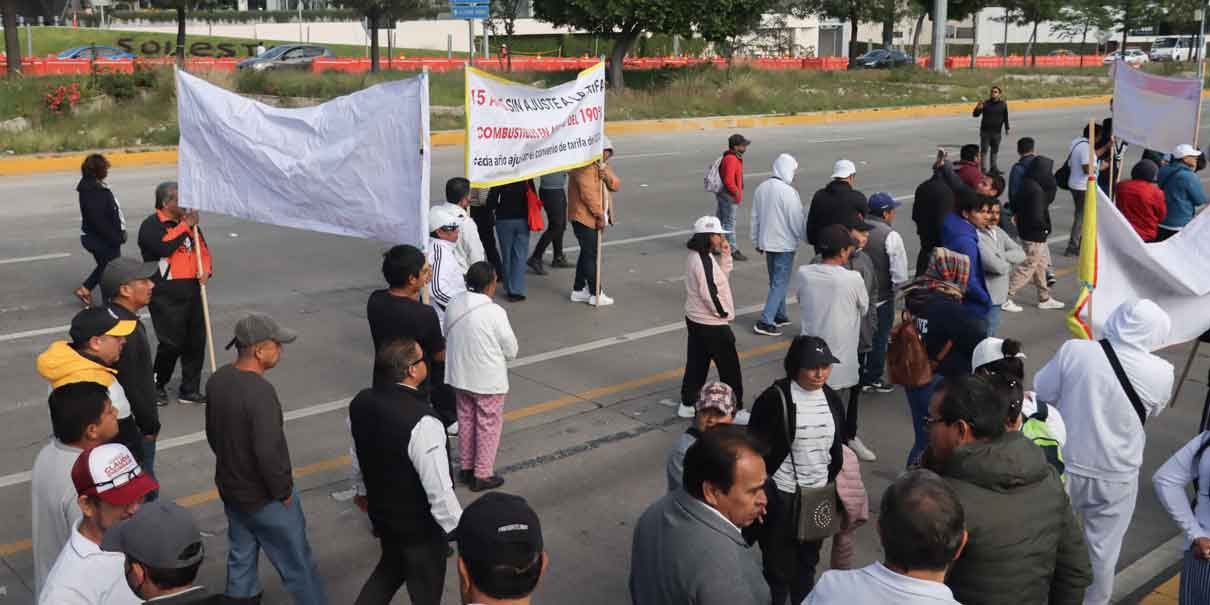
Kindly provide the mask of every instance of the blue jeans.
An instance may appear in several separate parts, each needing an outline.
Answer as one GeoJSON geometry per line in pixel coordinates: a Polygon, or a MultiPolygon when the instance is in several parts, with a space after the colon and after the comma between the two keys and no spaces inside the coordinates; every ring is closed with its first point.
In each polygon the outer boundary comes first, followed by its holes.
{"type": "Polygon", "coordinates": [[[734,232],[735,228],[736,201],[730,194],[725,192],[716,193],[717,211],[717,215],[725,231],[730,231],[725,236],[733,249],[736,249],[736,240],[734,232]]]}
{"type": "MultiPolygon", "coordinates": [[[[157,441],[154,440],[144,439],[142,443],[143,455],[143,460],[141,466],[143,470],[153,477],[155,477],[154,465],[157,446],[157,441]]],[[[155,501],[158,497],[158,490],[154,490],[145,497],[144,503],[149,503],[155,501]]]]}
{"type": "Polygon", "coordinates": [[[496,225],[497,236],[500,248],[504,273],[501,277],[501,282],[507,294],[525,295],[525,280],[526,262],[528,257],[530,233],[528,222],[523,219],[498,219],[496,225]]]}
{"type": "Polygon", "coordinates": [[[868,352],[863,374],[860,380],[861,384],[870,384],[882,380],[885,367],[887,349],[891,330],[893,326],[895,308],[894,297],[875,308],[877,322],[872,344],[872,349],[868,352]]]}
{"type": "Polygon", "coordinates": [[[250,598],[262,593],[258,578],[258,565],[259,551],[263,548],[270,561],[280,574],[286,589],[298,605],[324,605],[329,601],[306,535],[306,524],[298,494],[294,492],[289,506],[279,501],[271,502],[253,514],[224,503],[228,524],[228,570],[226,596],[234,598],[250,598]]]}
{"type": "Polygon", "coordinates": [[[995,336],[1001,323],[1001,316],[1002,310],[999,305],[992,304],[990,309],[985,318],[987,325],[987,336],[990,337],[995,336]]]}
{"type": "Polygon", "coordinates": [[[765,306],[760,321],[765,324],[774,324],[775,319],[787,319],[786,297],[793,269],[795,251],[788,252],[766,252],[765,254],[770,286],[765,306]]]}
{"type": "Polygon", "coordinates": [[[928,435],[925,420],[928,416],[929,402],[942,377],[935,374],[930,382],[920,387],[905,389],[912,417],[915,439],[907,460],[907,466],[910,467],[918,462],[921,455],[928,445],[928,435]]]}

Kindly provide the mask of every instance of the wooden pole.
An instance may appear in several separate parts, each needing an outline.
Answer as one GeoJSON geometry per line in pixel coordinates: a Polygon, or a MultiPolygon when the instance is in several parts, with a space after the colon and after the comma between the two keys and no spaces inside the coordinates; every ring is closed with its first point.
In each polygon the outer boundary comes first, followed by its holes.
{"type": "Polygon", "coordinates": [[[204,273],[204,269],[202,259],[202,242],[198,225],[195,224],[193,228],[194,246],[194,252],[197,264],[197,273],[202,301],[205,330],[211,369],[212,374],[217,371],[216,359],[214,346],[212,324],[209,310],[207,288],[205,284],[202,280],[204,273]]]}
{"type": "MultiPolygon", "coordinates": [[[[596,285],[595,292],[597,309],[601,307],[602,284],[603,238],[605,227],[603,226],[597,230],[596,257],[596,285]]],[[[601,186],[601,191],[602,209],[605,222],[608,223],[609,213],[609,207],[608,190],[604,178],[604,170],[605,162],[602,160],[599,170],[599,174],[601,186]]]]}
{"type": "Polygon", "coordinates": [[[1110,190],[1107,194],[1112,202],[1114,195],[1116,180],[1115,181],[1116,155],[1117,148],[1116,145],[1116,137],[1110,136],[1110,148],[1109,177],[1108,181],[1110,190]]]}

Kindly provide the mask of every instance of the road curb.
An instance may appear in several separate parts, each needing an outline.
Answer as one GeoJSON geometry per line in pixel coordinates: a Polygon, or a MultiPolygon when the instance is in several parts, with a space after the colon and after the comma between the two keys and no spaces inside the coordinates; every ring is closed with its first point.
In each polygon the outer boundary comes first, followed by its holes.
{"type": "MultiPolygon", "coordinates": [[[[825,111],[788,115],[758,115],[636,120],[615,122],[605,125],[609,135],[641,134],[722,129],[774,127],[922,118],[967,114],[972,106],[969,102],[933,105],[825,111]]],[[[58,154],[42,154],[0,159],[0,176],[18,176],[54,172],[76,172],[90,151],[58,154]]],[[[175,147],[144,150],[101,150],[113,167],[139,167],[177,163],[177,151],[175,147]]],[[[1109,103],[1110,95],[1013,100],[1013,111],[1027,111],[1104,104],[1109,103]]],[[[465,139],[463,130],[431,132],[431,145],[435,147],[461,146],[465,139]]]]}

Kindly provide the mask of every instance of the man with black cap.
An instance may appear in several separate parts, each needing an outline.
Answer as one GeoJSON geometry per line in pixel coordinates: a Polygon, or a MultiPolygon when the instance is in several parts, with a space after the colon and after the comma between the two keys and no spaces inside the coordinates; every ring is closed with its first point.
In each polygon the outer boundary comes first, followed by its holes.
{"type": "Polygon", "coordinates": [[[205,555],[205,551],[200,531],[192,516],[186,509],[172,502],[157,502],[143,506],[129,519],[120,523],[107,532],[101,543],[101,551],[124,554],[125,558],[125,575],[127,584],[135,594],[146,602],[161,605],[220,605],[223,601],[221,595],[212,594],[203,586],[194,584],[205,555]]]}
{"type": "MultiPolygon", "coordinates": [[[[122,320],[135,322],[135,329],[127,338],[117,363],[113,366],[117,371],[117,379],[125,392],[142,441],[139,445],[129,438],[126,443],[139,458],[144,470],[153,475],[157,436],[160,431],[152,352],[146,330],[137,313],[149,304],[155,284],[153,280],[159,273],[156,263],[146,263],[125,257],[119,257],[108,264],[101,277],[100,286],[104,300],[108,301],[109,309],[122,320]]],[[[147,501],[153,501],[157,495],[152,492],[147,501]]]]}
{"type": "Polygon", "coordinates": [[[278,364],[284,345],[296,341],[297,333],[280,327],[268,314],[251,313],[235,324],[234,337],[226,348],[237,347],[238,355],[236,361],[217,370],[207,383],[206,438],[216,458],[214,479],[228,519],[228,570],[226,595],[231,602],[258,602],[261,591],[257,570],[261,546],[282,577],[286,588],[298,604],[325,604],[328,598],[306,535],[305,518],[294,487],[290,457],[283,423],[282,408],[274,387],[263,375],[278,364]]]}
{"type": "Polygon", "coordinates": [[[733,259],[739,261],[748,261],[747,257],[741,253],[737,246],[735,235],[736,209],[743,201],[743,156],[752,141],[737,133],[730,136],[728,140],[728,149],[721,157],[718,168],[722,189],[715,194],[717,205],[717,216],[727,233],[726,237],[731,247],[733,259]]]}
{"type": "Polygon", "coordinates": [[[549,557],[543,549],[543,537],[538,516],[523,498],[502,492],[490,492],[477,500],[465,509],[454,535],[458,545],[459,584],[462,602],[466,605],[529,605],[533,594],[549,563],[549,557]]]}

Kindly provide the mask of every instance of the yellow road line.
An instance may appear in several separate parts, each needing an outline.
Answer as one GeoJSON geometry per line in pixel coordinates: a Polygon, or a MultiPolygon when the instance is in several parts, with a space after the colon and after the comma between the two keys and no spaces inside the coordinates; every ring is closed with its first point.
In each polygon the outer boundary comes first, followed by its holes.
{"type": "Polygon", "coordinates": [[[1140,603],[1143,605],[1177,605],[1179,600],[1179,588],[1180,574],[1178,574],[1168,580],[1156,588],[1153,592],[1142,599],[1140,603]]]}

